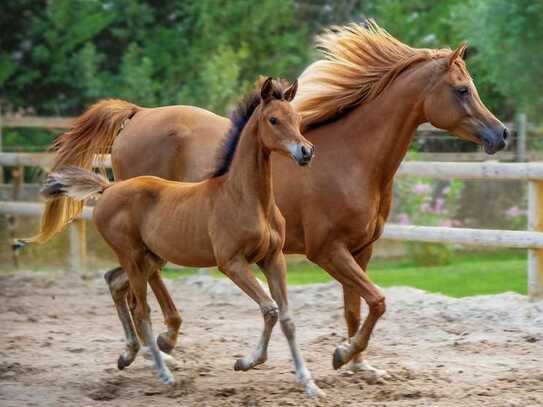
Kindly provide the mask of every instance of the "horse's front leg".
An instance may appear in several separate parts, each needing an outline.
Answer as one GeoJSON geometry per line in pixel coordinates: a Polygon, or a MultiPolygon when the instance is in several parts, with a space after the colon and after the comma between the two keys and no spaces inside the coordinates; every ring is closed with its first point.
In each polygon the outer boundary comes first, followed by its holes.
{"type": "MultiPolygon", "coordinates": [[[[361,298],[357,291],[349,286],[343,285],[344,315],[346,322],[349,338],[353,337],[359,329],[361,316],[361,298]]],[[[353,355],[351,362],[351,369],[356,372],[360,372],[363,378],[369,382],[374,382],[384,378],[388,377],[388,373],[384,370],[378,369],[369,364],[366,358],[366,352],[361,352],[353,355]]],[[[367,273],[367,266],[371,257],[373,245],[369,245],[354,258],[363,271],[367,273]]]]}
{"type": "Polygon", "coordinates": [[[305,393],[312,397],[325,396],[324,392],[314,383],[310,371],[306,368],[305,363],[297,345],[295,333],[295,325],[289,313],[288,306],[287,288],[286,279],[286,264],[285,257],[281,250],[272,253],[265,259],[258,264],[266,275],[272,296],[279,308],[279,318],[282,330],[287,340],[294,363],[297,379],[304,387],[305,393]]]}
{"type": "Polygon", "coordinates": [[[353,327],[357,318],[353,315],[359,315],[359,307],[356,301],[355,295],[364,298],[369,308],[369,313],[364,322],[350,339],[349,343],[338,346],[334,352],[333,363],[333,367],[337,369],[344,365],[366,349],[372,332],[376,323],[385,311],[386,307],[384,297],[379,290],[371,281],[368,276],[345,247],[339,246],[320,249],[317,256],[310,256],[311,260],[318,264],[345,287],[347,288],[347,299],[350,304],[349,307],[358,308],[355,312],[345,311],[352,320],[353,327]]]}

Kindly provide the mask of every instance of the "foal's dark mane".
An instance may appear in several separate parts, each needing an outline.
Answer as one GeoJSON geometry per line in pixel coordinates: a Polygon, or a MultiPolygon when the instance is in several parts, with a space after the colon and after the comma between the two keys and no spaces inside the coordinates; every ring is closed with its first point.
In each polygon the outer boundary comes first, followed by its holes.
{"type": "MultiPolygon", "coordinates": [[[[260,104],[261,100],[260,92],[262,87],[258,86],[242,99],[237,105],[230,115],[230,119],[232,123],[230,128],[224,140],[218,148],[216,158],[217,166],[211,173],[211,178],[219,177],[227,173],[233,160],[243,130],[254,112],[260,104]]],[[[273,98],[281,100],[283,97],[283,92],[289,84],[285,81],[277,81],[273,80],[273,98]]]]}

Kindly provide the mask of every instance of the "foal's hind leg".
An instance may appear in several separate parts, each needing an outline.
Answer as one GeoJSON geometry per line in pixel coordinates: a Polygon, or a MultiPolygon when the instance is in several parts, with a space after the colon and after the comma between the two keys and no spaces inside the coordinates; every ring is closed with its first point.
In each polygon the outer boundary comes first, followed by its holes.
{"type": "Polygon", "coordinates": [[[120,257],[122,268],[126,271],[130,287],[135,299],[135,308],[133,313],[135,326],[145,346],[148,347],[158,372],[159,377],[163,383],[168,384],[173,383],[173,376],[165,364],[160,351],[156,344],[152,329],[150,317],[150,309],[147,303],[147,284],[149,276],[152,272],[149,267],[149,259],[146,258],[145,250],[141,249],[136,249],[129,252],[126,258],[120,257]]]}
{"type": "Polygon", "coordinates": [[[129,290],[128,278],[123,269],[119,267],[105,273],[104,277],[109,287],[117,312],[125,333],[126,341],[126,350],[118,357],[118,368],[121,370],[130,365],[135,359],[140,348],[140,346],[133,324],[129,309],[127,303],[127,294],[129,290]]]}
{"type": "Polygon", "coordinates": [[[305,363],[296,343],[295,330],[295,325],[290,316],[288,309],[288,303],[286,279],[286,264],[285,257],[280,249],[258,264],[266,275],[272,296],[278,305],[279,309],[279,317],[282,330],[288,342],[292,358],[294,362],[297,379],[304,387],[305,393],[312,397],[325,396],[324,392],[314,383],[310,371],[306,368],[305,363]]]}

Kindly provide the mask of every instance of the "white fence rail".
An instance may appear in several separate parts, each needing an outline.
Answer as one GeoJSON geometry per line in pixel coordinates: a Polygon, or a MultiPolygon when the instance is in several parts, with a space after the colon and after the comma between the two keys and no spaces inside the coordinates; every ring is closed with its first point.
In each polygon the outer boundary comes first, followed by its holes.
{"type": "MultiPolygon", "coordinates": [[[[528,278],[528,292],[531,297],[543,299],[543,163],[508,163],[486,162],[481,163],[447,162],[403,162],[398,172],[398,176],[413,176],[444,179],[454,178],[496,180],[523,180],[529,182],[529,231],[519,231],[476,229],[420,226],[387,224],[383,235],[383,239],[427,242],[451,243],[489,247],[501,247],[524,248],[529,250],[528,278]]],[[[0,153],[0,166],[48,166],[51,157],[46,154],[34,154],[0,153]]],[[[21,202],[5,202],[0,202],[0,214],[13,214],[31,216],[41,215],[43,205],[39,203],[21,202]]],[[[91,219],[91,208],[85,208],[82,219],[91,219]]],[[[105,165],[110,166],[110,157],[106,157],[105,165]]],[[[76,249],[71,253],[77,253],[76,249]]]]}

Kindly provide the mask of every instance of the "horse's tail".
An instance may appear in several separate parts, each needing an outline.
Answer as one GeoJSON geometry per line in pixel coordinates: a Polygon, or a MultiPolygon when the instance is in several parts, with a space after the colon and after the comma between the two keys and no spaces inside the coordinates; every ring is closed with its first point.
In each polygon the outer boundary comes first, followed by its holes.
{"type": "Polygon", "coordinates": [[[48,200],[55,199],[62,197],[68,197],[78,201],[82,201],[94,195],[103,193],[111,184],[104,176],[80,167],[72,166],[66,166],[60,171],[50,173],[46,179],[40,193],[42,197],[48,200]]]}
{"type": "MultiPolygon", "coordinates": [[[[54,173],[66,166],[76,166],[90,171],[96,154],[98,160],[103,160],[103,154],[108,153],[116,136],[123,127],[126,120],[130,118],[142,108],[134,104],[119,99],[107,99],[98,102],[92,106],[75,121],[71,129],[57,138],[51,147],[56,153],[52,168],[54,173]]],[[[61,231],[65,226],[82,212],[84,202],[74,200],[70,194],[62,194],[47,201],[42,216],[40,228],[38,234],[22,241],[29,243],[43,243],[49,240],[61,231]]]]}

